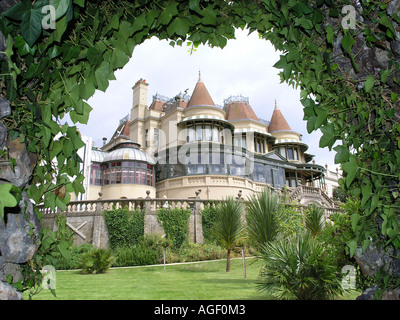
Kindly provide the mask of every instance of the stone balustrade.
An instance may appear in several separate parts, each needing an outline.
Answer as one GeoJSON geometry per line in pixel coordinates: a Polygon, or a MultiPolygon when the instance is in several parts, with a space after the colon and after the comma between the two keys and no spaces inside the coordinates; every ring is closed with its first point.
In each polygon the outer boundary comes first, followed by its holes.
{"type": "MultiPolygon", "coordinates": [[[[140,209],[145,211],[145,234],[157,233],[162,234],[164,233],[160,224],[157,218],[157,211],[161,208],[171,209],[180,208],[190,208],[192,212],[189,222],[189,231],[191,240],[196,243],[203,243],[203,238],[201,216],[201,211],[208,205],[212,203],[217,203],[224,200],[207,200],[199,198],[200,190],[197,190],[194,197],[185,199],[175,198],[151,198],[148,190],[146,198],[104,200],[100,198],[96,200],[72,201],[67,205],[65,210],[53,210],[39,206],[36,207],[43,213],[43,225],[55,230],[57,228],[56,221],[57,214],[62,214],[66,216],[67,220],[67,226],[74,231],[74,244],[90,243],[98,247],[106,248],[108,245],[108,233],[103,216],[103,212],[111,209],[126,208],[130,210],[140,209]]],[[[315,187],[303,186],[295,189],[290,195],[289,199],[296,198],[298,193],[302,192],[304,193],[321,195],[315,187]]],[[[331,214],[340,212],[340,208],[337,207],[333,206],[323,206],[325,211],[324,219],[328,219],[331,214]]],[[[246,202],[240,190],[236,199],[243,202],[246,202]]],[[[306,208],[305,204],[299,204],[299,207],[306,208]]]]}

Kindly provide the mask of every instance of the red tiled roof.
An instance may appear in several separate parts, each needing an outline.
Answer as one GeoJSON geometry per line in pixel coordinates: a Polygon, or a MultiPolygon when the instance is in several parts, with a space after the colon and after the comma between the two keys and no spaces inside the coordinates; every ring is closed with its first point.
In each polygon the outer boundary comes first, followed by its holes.
{"type": "Polygon", "coordinates": [[[199,79],[193,91],[191,98],[188,103],[187,107],[195,106],[199,106],[203,105],[208,106],[215,106],[215,104],[212,99],[205,85],[199,75],[199,79]]]}
{"type": "Polygon", "coordinates": [[[153,110],[159,111],[163,111],[163,107],[165,103],[164,101],[158,100],[153,100],[153,101],[149,108],[153,110]]]}
{"type": "Polygon", "coordinates": [[[275,106],[268,129],[269,132],[280,131],[290,131],[292,130],[281,112],[275,102],[275,106]]]}
{"type": "Polygon", "coordinates": [[[241,101],[237,101],[239,102],[232,102],[225,106],[226,118],[226,120],[236,120],[249,119],[258,121],[259,120],[251,106],[245,102],[241,101]]]}

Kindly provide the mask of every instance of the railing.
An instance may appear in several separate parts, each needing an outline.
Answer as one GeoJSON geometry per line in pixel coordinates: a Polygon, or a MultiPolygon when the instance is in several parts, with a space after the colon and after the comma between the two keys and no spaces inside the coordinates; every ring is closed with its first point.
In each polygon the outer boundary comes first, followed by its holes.
{"type": "MultiPolygon", "coordinates": [[[[189,208],[195,210],[197,213],[205,208],[204,207],[212,203],[217,203],[224,200],[214,200],[200,199],[198,191],[195,197],[186,199],[178,198],[149,198],[150,191],[147,191],[147,198],[123,199],[119,199],[105,200],[100,198],[96,200],[72,201],[67,205],[65,210],[52,210],[43,206],[36,206],[44,215],[62,213],[69,214],[90,213],[101,212],[113,209],[126,208],[130,210],[141,209],[145,209],[147,214],[154,214],[158,209],[163,208],[171,209],[180,208],[189,208]]],[[[334,204],[333,200],[328,197],[321,189],[315,187],[305,186],[300,186],[292,191],[289,197],[292,200],[297,198],[301,195],[316,195],[324,197],[330,205],[328,206],[323,206],[325,211],[325,215],[329,217],[332,213],[341,212],[340,208],[334,204]]],[[[242,197],[242,193],[239,191],[237,198],[244,202],[246,201],[242,197]]],[[[305,207],[307,206],[299,204],[299,207],[305,207]]]]}
{"type": "Polygon", "coordinates": [[[331,207],[335,207],[335,204],[333,200],[321,189],[317,187],[307,186],[301,185],[292,191],[292,192],[289,196],[290,200],[299,199],[297,198],[302,197],[308,195],[312,196],[316,195],[323,198],[331,207]]]}

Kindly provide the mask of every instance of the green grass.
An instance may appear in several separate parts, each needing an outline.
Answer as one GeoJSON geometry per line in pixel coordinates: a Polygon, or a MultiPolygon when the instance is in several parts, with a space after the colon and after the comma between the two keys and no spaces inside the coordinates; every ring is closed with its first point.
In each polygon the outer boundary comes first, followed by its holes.
{"type": "MultiPolygon", "coordinates": [[[[120,268],[112,268],[104,274],[90,275],[85,275],[76,270],[66,271],[56,271],[56,298],[51,294],[50,290],[43,290],[32,298],[35,300],[252,300],[269,299],[258,292],[255,285],[262,262],[251,258],[246,258],[247,278],[243,276],[242,259],[232,259],[231,264],[231,269],[230,273],[225,273],[226,260],[172,265],[167,265],[165,273],[163,266],[120,268]]],[[[336,299],[341,300],[353,300],[361,293],[353,290],[336,299]]],[[[24,298],[28,299],[28,293],[24,293],[24,298]]]]}
{"type": "MultiPolygon", "coordinates": [[[[107,299],[130,300],[220,300],[231,299],[235,300],[248,299],[266,299],[256,289],[255,285],[260,267],[260,262],[247,258],[247,277],[244,278],[241,258],[232,260],[230,273],[225,272],[226,260],[167,266],[165,273],[163,266],[127,268],[117,268],[111,269],[104,274],[90,275],[85,275],[77,271],[56,271],[56,298],[51,294],[50,290],[43,290],[32,298],[36,300],[52,300],[56,299],[68,300],[88,300],[92,299],[99,300],[107,299]]],[[[28,299],[28,294],[24,293],[24,298],[28,299]]]]}

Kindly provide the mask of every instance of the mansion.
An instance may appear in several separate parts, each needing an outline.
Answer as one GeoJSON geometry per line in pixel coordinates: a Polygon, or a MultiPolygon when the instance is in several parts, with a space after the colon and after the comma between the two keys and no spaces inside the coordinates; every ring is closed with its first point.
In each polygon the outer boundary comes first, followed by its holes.
{"type": "MultiPolygon", "coordinates": [[[[148,83],[141,78],[133,87],[133,102],[130,114],[121,120],[113,135],[109,140],[103,138],[104,144],[100,147],[92,146],[91,138],[83,138],[87,145],[82,151],[85,193],[82,200],[96,200],[101,192],[103,199],[121,199],[144,198],[148,189],[152,198],[194,198],[197,190],[201,199],[222,199],[228,196],[236,197],[240,192],[244,198],[267,187],[278,190],[285,186],[294,191],[300,187],[307,186],[316,191],[322,200],[314,200],[320,203],[332,196],[332,188],[337,185],[340,174],[315,163],[311,154],[307,153],[308,147],[302,140],[300,134],[292,130],[276,103],[270,121],[260,120],[250,105],[248,98],[241,96],[233,96],[225,99],[223,107],[216,105],[200,76],[191,95],[181,93],[172,98],[165,97],[158,94],[154,96],[152,102],[148,105],[148,83]]],[[[307,200],[299,198],[303,204],[307,204],[307,200]]]]}

